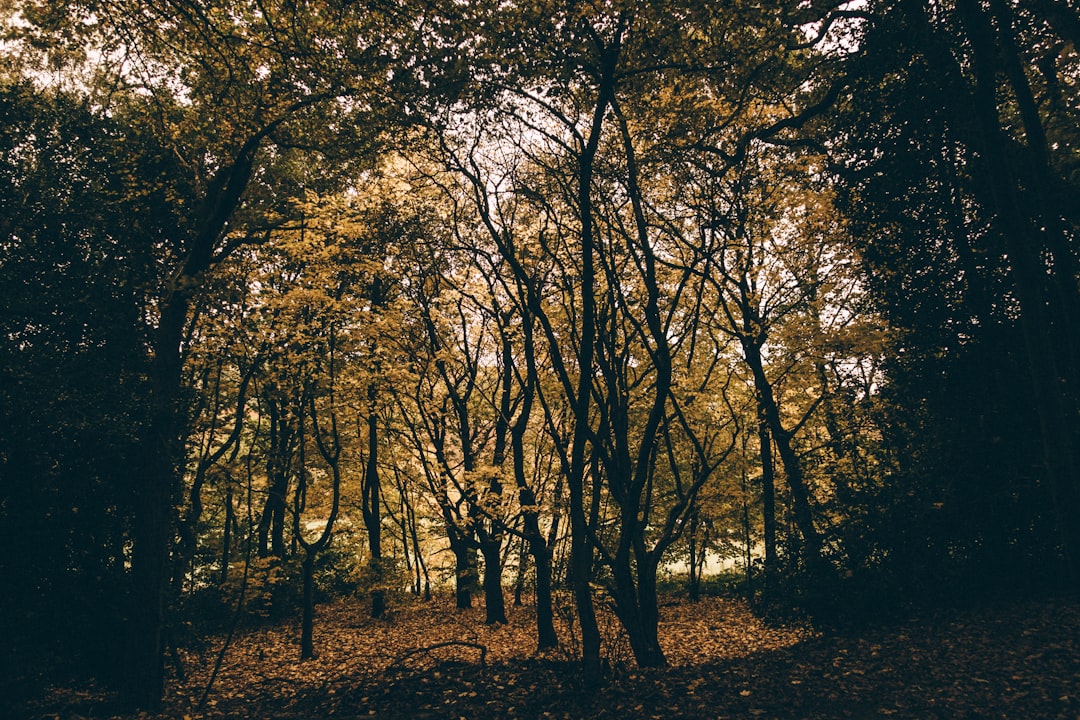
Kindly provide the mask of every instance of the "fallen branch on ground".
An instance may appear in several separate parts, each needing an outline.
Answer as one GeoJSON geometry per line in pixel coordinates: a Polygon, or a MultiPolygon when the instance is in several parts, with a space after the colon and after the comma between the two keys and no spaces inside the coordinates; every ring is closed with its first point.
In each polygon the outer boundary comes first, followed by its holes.
{"type": "Polygon", "coordinates": [[[422,653],[430,655],[432,651],[440,648],[456,646],[466,647],[479,650],[480,654],[480,667],[486,667],[486,656],[488,651],[486,646],[482,644],[473,642],[456,640],[452,640],[437,643],[413,649],[397,656],[387,669],[390,670],[402,664],[411,657],[422,653]]]}

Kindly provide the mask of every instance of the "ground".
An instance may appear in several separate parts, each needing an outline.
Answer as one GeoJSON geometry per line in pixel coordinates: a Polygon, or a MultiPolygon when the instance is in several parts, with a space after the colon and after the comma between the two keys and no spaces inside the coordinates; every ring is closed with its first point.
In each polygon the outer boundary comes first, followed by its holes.
{"type": "MultiPolygon", "coordinates": [[[[1080,605],[1076,601],[1002,602],[973,610],[935,613],[884,626],[824,632],[804,623],[766,623],[736,599],[708,598],[695,603],[673,599],[662,607],[661,637],[671,668],[639,671],[611,616],[605,614],[607,677],[602,688],[585,692],[571,660],[575,643],[574,627],[562,623],[563,649],[536,655],[532,611],[512,607],[508,626],[483,626],[483,609],[456,611],[448,599],[397,605],[388,620],[369,620],[359,602],[321,604],[316,625],[317,659],[300,661],[296,623],[241,629],[234,638],[204,704],[199,704],[224,639],[215,635],[179,653],[186,681],[177,680],[173,661],[164,713],[127,717],[123,720],[213,720],[219,718],[368,718],[502,720],[517,718],[876,718],[1080,718],[1080,605]]],[[[71,720],[113,717],[112,696],[93,687],[53,688],[47,696],[16,709],[20,718],[71,720]]]]}

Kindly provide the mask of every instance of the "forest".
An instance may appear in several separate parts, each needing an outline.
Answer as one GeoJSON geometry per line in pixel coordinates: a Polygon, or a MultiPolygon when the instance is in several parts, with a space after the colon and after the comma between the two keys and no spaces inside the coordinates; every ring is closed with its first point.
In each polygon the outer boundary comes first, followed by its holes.
{"type": "Polygon", "coordinates": [[[0,6],[0,716],[18,717],[920,717],[1078,717],[1080,696],[1080,8],[1071,0],[5,0],[0,6]]]}

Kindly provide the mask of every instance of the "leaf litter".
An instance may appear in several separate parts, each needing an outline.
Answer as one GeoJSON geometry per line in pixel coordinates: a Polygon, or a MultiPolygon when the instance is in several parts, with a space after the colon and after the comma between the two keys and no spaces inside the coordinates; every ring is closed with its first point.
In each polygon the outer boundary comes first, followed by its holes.
{"type": "Polygon", "coordinates": [[[644,670],[635,666],[628,642],[609,611],[600,614],[604,635],[605,681],[598,689],[583,688],[575,661],[577,640],[569,606],[559,611],[561,649],[536,653],[534,615],[530,607],[508,608],[508,625],[484,626],[482,608],[455,610],[450,597],[395,606],[387,619],[371,620],[360,600],[320,604],[315,624],[316,659],[300,661],[298,622],[250,627],[236,635],[205,705],[198,704],[223,638],[210,637],[178,653],[186,673],[181,683],[173,665],[162,713],[114,716],[115,696],[96,687],[54,688],[45,696],[16,710],[28,719],[215,720],[222,718],[371,718],[492,720],[578,718],[1014,718],[1080,719],[1080,604],[1065,600],[1000,604],[973,611],[944,611],[901,623],[843,631],[818,631],[808,624],[768,622],[755,615],[745,603],[732,599],[668,600],[661,609],[660,638],[670,667],[644,670]]]}

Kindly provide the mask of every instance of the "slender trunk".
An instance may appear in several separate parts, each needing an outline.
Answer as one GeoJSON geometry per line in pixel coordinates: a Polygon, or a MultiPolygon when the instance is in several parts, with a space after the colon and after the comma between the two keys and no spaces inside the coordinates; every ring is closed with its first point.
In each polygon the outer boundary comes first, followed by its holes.
{"type": "Polygon", "coordinates": [[[286,556],[285,532],[286,500],[288,489],[288,466],[286,464],[278,468],[278,473],[271,488],[268,500],[271,512],[270,555],[280,559],[286,556]]]}
{"type": "MultiPolygon", "coordinates": [[[[268,431],[266,466],[266,475],[269,483],[273,486],[273,480],[276,476],[275,467],[279,453],[277,448],[279,437],[279,416],[276,405],[273,401],[267,399],[265,406],[269,424],[268,431]]],[[[264,503],[257,529],[258,542],[257,547],[258,558],[267,558],[270,554],[269,533],[273,511],[271,499],[273,493],[272,486],[264,503]]]]}
{"type": "Polygon", "coordinates": [[[193,591],[195,578],[193,571],[198,548],[198,530],[203,511],[202,491],[207,480],[209,471],[239,441],[246,405],[247,389],[254,373],[253,369],[245,375],[239,388],[233,426],[227,438],[216,448],[211,447],[218,430],[217,422],[221,407],[221,396],[222,376],[224,361],[219,359],[215,374],[212,405],[208,410],[210,415],[210,426],[206,432],[207,444],[201,449],[189,492],[189,508],[187,514],[178,522],[177,535],[178,540],[174,560],[174,587],[177,595],[182,592],[184,579],[190,572],[193,591]]]}
{"type": "Polygon", "coordinates": [[[699,512],[695,509],[692,513],[689,520],[688,538],[689,560],[688,597],[692,603],[699,601],[699,581],[697,575],[697,534],[699,522],[699,512]]]}
{"type": "MultiPolygon", "coordinates": [[[[500,385],[499,406],[494,429],[495,440],[492,461],[492,468],[486,492],[491,505],[499,506],[503,492],[501,473],[506,457],[507,438],[510,432],[510,417],[512,410],[512,396],[514,385],[514,361],[511,341],[506,329],[511,319],[510,312],[498,313],[496,307],[496,314],[499,318],[500,350],[500,385]]],[[[502,518],[491,516],[483,519],[479,531],[484,564],[485,623],[489,625],[507,623],[502,585],[502,518]]]]}
{"type": "Polygon", "coordinates": [[[189,494],[189,512],[177,522],[176,545],[174,552],[172,590],[174,597],[180,597],[184,590],[184,580],[193,573],[195,558],[197,551],[197,530],[203,511],[202,492],[208,469],[200,462],[192,479],[189,494]]]}
{"type": "Polygon", "coordinates": [[[421,574],[423,578],[424,600],[431,600],[430,589],[430,582],[428,578],[428,572],[427,568],[420,545],[417,518],[410,502],[408,505],[408,520],[409,534],[412,545],[414,558],[416,559],[416,579],[417,595],[421,595],[421,574]]]}
{"type": "Polygon", "coordinates": [[[286,553],[284,540],[286,503],[289,485],[289,467],[291,463],[294,439],[291,425],[275,398],[267,398],[266,405],[270,422],[269,429],[269,445],[267,461],[267,473],[270,483],[258,530],[259,536],[258,557],[269,557],[284,558],[286,553]]]}
{"type": "Polygon", "coordinates": [[[385,613],[385,594],[382,575],[384,570],[381,546],[381,486],[378,467],[378,417],[373,408],[376,390],[373,384],[368,387],[369,402],[372,406],[367,419],[368,431],[368,454],[365,478],[365,488],[363,508],[363,514],[368,535],[369,549],[369,560],[375,584],[370,593],[371,606],[369,615],[373,618],[382,618],[385,613]]]}
{"type": "MultiPolygon", "coordinates": [[[[611,314],[611,325],[598,343],[597,360],[605,385],[606,408],[601,418],[600,442],[606,445],[599,457],[605,468],[605,476],[613,498],[620,507],[619,541],[611,565],[617,600],[617,612],[626,630],[638,667],[660,667],[668,664],[658,640],[658,606],[656,582],[657,565],[664,546],[671,541],[677,524],[676,515],[669,515],[654,539],[655,554],[647,550],[645,535],[653,509],[652,494],[661,429],[665,423],[672,380],[669,340],[659,306],[661,293],[642,193],[638,183],[639,171],[630,127],[616,100],[612,98],[612,111],[618,123],[626,164],[626,185],[634,217],[634,234],[624,236],[628,253],[636,258],[641,274],[641,283],[646,293],[640,321],[641,340],[652,361],[654,373],[649,390],[651,396],[649,409],[636,435],[638,442],[636,451],[631,450],[629,387],[633,386],[624,356],[614,348],[617,335],[615,312],[611,314]]],[[[607,276],[610,293],[622,281],[616,276],[607,276]]],[[[609,309],[617,308],[619,304],[610,296],[606,304],[609,309]]],[[[692,503],[693,495],[679,500],[692,503]]]]}
{"type": "Polygon", "coordinates": [[[594,234],[591,195],[594,164],[605,116],[614,97],[615,85],[614,71],[617,64],[620,48],[617,41],[613,46],[600,48],[604,65],[588,138],[578,159],[577,197],[581,223],[580,238],[581,276],[580,280],[581,308],[577,387],[572,399],[575,420],[567,479],[570,503],[571,545],[571,580],[582,633],[582,677],[585,687],[596,687],[601,681],[601,639],[591,591],[593,550],[589,536],[589,521],[586,515],[584,490],[592,392],[592,376],[597,334],[595,284],[596,279],[594,234]]]}
{"type": "Polygon", "coordinates": [[[303,533],[302,515],[306,504],[308,475],[305,454],[306,445],[303,400],[300,408],[298,424],[298,448],[299,474],[292,516],[294,541],[304,550],[303,570],[304,582],[303,611],[301,633],[301,660],[313,658],[313,623],[315,606],[314,569],[317,556],[329,545],[340,506],[341,488],[341,470],[340,466],[341,446],[334,405],[334,363],[335,337],[331,328],[329,347],[329,429],[320,422],[316,402],[313,396],[308,398],[310,419],[312,423],[312,435],[317,449],[330,471],[332,485],[331,508],[322,531],[316,540],[308,542],[303,533]]]}
{"type": "Polygon", "coordinates": [[[521,607],[523,604],[523,597],[526,573],[527,573],[527,563],[529,555],[528,548],[528,542],[524,540],[520,543],[518,557],[518,563],[514,589],[514,599],[513,603],[514,607],[521,607]]]}
{"type": "Polygon", "coordinates": [[[313,642],[313,625],[315,605],[314,586],[314,569],[316,549],[305,547],[304,558],[302,564],[303,586],[303,601],[301,631],[301,660],[311,659],[315,657],[313,642]]]}
{"type": "Polygon", "coordinates": [[[753,541],[749,499],[750,491],[747,473],[744,466],[742,473],[742,511],[741,515],[743,535],[746,597],[752,600],[753,594],[752,541],[753,541]]]}
{"type": "Polygon", "coordinates": [[[532,489],[525,483],[524,472],[524,448],[523,439],[524,429],[520,432],[515,431],[512,436],[515,472],[519,489],[519,500],[522,507],[527,508],[523,513],[524,519],[525,537],[530,553],[534,559],[536,582],[536,600],[538,649],[553,648],[558,646],[558,639],[555,630],[552,591],[552,560],[549,542],[544,537],[539,526],[539,516],[535,509],[536,499],[532,489]]]}
{"type": "MultiPolygon", "coordinates": [[[[529,552],[534,559],[535,571],[535,598],[537,618],[537,641],[538,651],[558,647],[559,641],[554,625],[554,606],[552,594],[552,556],[551,547],[558,533],[558,514],[556,509],[551,525],[549,538],[545,538],[540,527],[536,493],[528,484],[525,467],[525,438],[539,382],[533,332],[533,316],[526,310],[521,322],[526,363],[526,386],[522,396],[519,414],[510,431],[511,450],[514,479],[519,492],[519,503],[523,510],[524,533],[529,552]]],[[[560,490],[557,485],[553,494],[557,503],[560,490]]]]}
{"type": "Polygon", "coordinates": [[[762,500],[764,559],[764,592],[768,594],[774,591],[779,568],[777,545],[777,532],[775,480],[775,469],[772,454],[772,440],[766,418],[761,403],[758,403],[757,429],[762,475],[762,486],[761,490],[762,500]]]}
{"type": "MultiPolygon", "coordinates": [[[[405,575],[411,579],[414,575],[414,564],[410,548],[407,524],[405,501],[403,497],[400,500],[397,516],[391,513],[393,521],[397,526],[400,533],[402,555],[405,568],[405,575]]],[[[419,582],[416,582],[411,589],[414,595],[419,595],[419,582]]]]}
{"type": "Polygon", "coordinates": [[[233,490],[230,479],[226,479],[225,515],[222,545],[222,554],[219,583],[224,584],[227,580],[231,557],[232,535],[237,522],[234,504],[233,490]]]}
{"type": "MultiPolygon", "coordinates": [[[[529,510],[524,513],[525,535],[530,553],[534,559],[536,582],[536,601],[538,650],[558,647],[558,639],[554,626],[554,607],[552,593],[552,561],[549,543],[544,539],[539,526],[538,515],[535,511],[529,510]]],[[[535,497],[527,486],[523,486],[519,489],[522,507],[535,507],[535,497]]],[[[515,435],[515,465],[517,465],[517,445],[519,441],[515,435]]]]}

